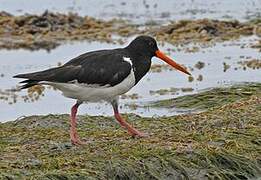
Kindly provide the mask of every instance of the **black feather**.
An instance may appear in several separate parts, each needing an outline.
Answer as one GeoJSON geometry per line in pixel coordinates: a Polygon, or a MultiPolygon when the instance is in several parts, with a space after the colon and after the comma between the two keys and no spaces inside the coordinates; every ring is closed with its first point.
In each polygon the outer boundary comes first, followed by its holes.
{"type": "Polygon", "coordinates": [[[107,50],[97,51],[86,53],[75,58],[70,61],[64,65],[60,67],[53,68],[46,70],[33,73],[21,74],[14,76],[16,78],[24,78],[29,79],[21,82],[24,83],[28,83],[28,85],[24,85],[25,87],[34,85],[41,81],[57,82],[66,83],[76,80],[80,83],[93,84],[105,85],[109,84],[109,85],[113,86],[119,83],[125,79],[130,73],[131,69],[131,64],[125,61],[124,61],[123,57],[129,57],[123,49],[116,49],[114,50],[107,50]]]}
{"type": "Polygon", "coordinates": [[[33,83],[28,83],[24,85],[20,86],[20,89],[25,89],[31,87],[35,85],[38,85],[38,82],[31,82],[33,83]]]}
{"type": "Polygon", "coordinates": [[[35,85],[39,85],[38,84],[39,81],[37,81],[28,79],[20,82],[18,83],[26,83],[24,85],[20,86],[20,89],[25,89],[31,87],[35,85]]]}

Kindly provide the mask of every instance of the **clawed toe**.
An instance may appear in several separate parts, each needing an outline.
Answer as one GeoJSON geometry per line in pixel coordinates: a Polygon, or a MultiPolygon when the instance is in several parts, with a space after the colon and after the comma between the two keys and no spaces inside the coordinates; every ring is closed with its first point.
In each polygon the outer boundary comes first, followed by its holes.
{"type": "Polygon", "coordinates": [[[83,145],[87,144],[87,143],[78,139],[71,139],[71,143],[74,145],[83,145]]]}
{"type": "Polygon", "coordinates": [[[133,137],[138,138],[142,138],[150,136],[146,133],[143,133],[139,132],[133,133],[129,132],[129,134],[133,137]]]}

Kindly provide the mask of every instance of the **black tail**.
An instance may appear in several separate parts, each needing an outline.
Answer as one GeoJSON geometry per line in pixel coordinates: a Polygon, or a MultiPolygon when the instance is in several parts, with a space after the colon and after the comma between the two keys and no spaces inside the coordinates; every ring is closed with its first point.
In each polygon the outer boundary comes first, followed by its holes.
{"type": "Polygon", "coordinates": [[[33,80],[29,80],[31,79],[20,82],[21,83],[27,83],[21,86],[20,85],[20,89],[25,89],[33,86],[38,84],[39,81],[33,80]]]}
{"type": "MultiPolygon", "coordinates": [[[[25,83],[25,84],[20,86],[19,89],[25,89],[33,86],[38,84],[39,81],[38,80],[34,80],[29,79],[25,80],[18,83],[25,83]]],[[[31,76],[28,74],[20,74],[12,77],[15,78],[29,78],[28,75],[31,76]]]]}
{"type": "Polygon", "coordinates": [[[34,73],[19,74],[12,77],[17,78],[22,78],[27,79],[19,83],[26,83],[19,88],[19,89],[23,89],[28,88],[35,85],[40,84],[38,83],[43,81],[58,82],[67,82],[72,80],[77,79],[77,75],[79,74],[81,69],[80,68],[79,66],[60,66],[62,67],[58,67],[49,69],[43,71],[33,72],[34,73]]]}

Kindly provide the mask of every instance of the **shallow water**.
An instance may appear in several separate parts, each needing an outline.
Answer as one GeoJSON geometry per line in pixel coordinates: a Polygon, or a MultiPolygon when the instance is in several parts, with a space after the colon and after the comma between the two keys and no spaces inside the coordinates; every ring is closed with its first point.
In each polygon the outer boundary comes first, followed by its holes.
{"type": "MultiPolygon", "coordinates": [[[[145,116],[152,116],[171,115],[185,112],[174,108],[170,110],[162,109],[146,109],[142,108],[132,109],[123,106],[127,103],[141,105],[151,101],[176,97],[187,94],[196,93],[206,88],[217,87],[243,82],[261,82],[261,73],[260,69],[252,69],[246,68],[245,70],[237,62],[254,59],[260,59],[260,52],[256,49],[248,47],[248,45],[257,41],[257,37],[253,36],[246,38],[242,38],[241,40],[218,43],[212,47],[202,48],[199,52],[188,53],[184,47],[182,51],[175,51],[179,48],[168,44],[160,47],[165,52],[171,48],[170,56],[176,59],[176,61],[194,69],[192,72],[194,79],[191,83],[188,80],[188,76],[176,71],[163,70],[159,73],[153,72],[148,73],[137,86],[134,87],[128,94],[138,93],[139,99],[122,99],[121,102],[122,107],[120,112],[135,113],[145,116]],[[178,93],[161,95],[155,94],[149,92],[168,88],[193,88],[193,91],[186,92],[178,91],[178,93]],[[199,61],[204,62],[205,65],[201,70],[194,67],[199,61]],[[223,62],[231,66],[224,72],[223,62]],[[201,74],[203,78],[201,81],[196,79],[201,74]]],[[[15,87],[20,79],[13,79],[12,76],[19,73],[31,72],[56,66],[58,62],[65,63],[70,59],[84,52],[100,49],[120,47],[118,45],[95,42],[77,42],[63,45],[54,50],[47,52],[43,50],[38,51],[16,50],[0,50],[0,74],[4,74],[0,79],[0,89],[3,90],[15,87]]],[[[61,96],[60,92],[49,89],[44,90],[45,96],[41,97],[38,101],[26,103],[21,98],[17,98],[17,102],[10,104],[10,100],[4,101],[0,99],[0,122],[14,120],[19,117],[28,115],[56,113],[69,113],[70,108],[75,101],[61,96]]],[[[79,114],[102,115],[112,115],[112,110],[110,105],[102,103],[83,104],[80,109],[79,114]]],[[[157,58],[153,58],[153,64],[157,64],[161,63],[157,58]]],[[[25,95],[27,90],[18,93],[18,96],[25,95]]]]}
{"type": "Polygon", "coordinates": [[[20,15],[25,13],[40,14],[44,12],[47,9],[51,11],[64,13],[73,12],[82,15],[86,15],[98,18],[104,19],[121,18],[126,19],[138,24],[140,23],[155,22],[161,21],[162,22],[169,22],[170,20],[191,19],[211,18],[220,19],[230,19],[247,20],[245,19],[261,16],[261,0],[217,0],[213,1],[197,0],[182,0],[184,1],[175,0],[171,1],[167,0],[156,1],[158,0],[144,0],[142,1],[138,0],[126,1],[112,0],[108,1],[104,0],[91,0],[87,2],[86,0],[66,0],[68,1],[60,0],[21,0],[17,1],[11,0],[0,0],[0,9],[9,12],[13,14],[20,15]]]}

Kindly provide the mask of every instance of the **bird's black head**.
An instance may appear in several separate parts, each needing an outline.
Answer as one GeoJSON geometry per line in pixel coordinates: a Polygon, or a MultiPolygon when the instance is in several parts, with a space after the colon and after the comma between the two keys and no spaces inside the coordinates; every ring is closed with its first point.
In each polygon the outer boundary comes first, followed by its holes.
{"type": "Polygon", "coordinates": [[[150,61],[153,56],[155,56],[159,58],[167,63],[173,67],[189,75],[191,75],[186,69],[177,63],[166,55],[161,51],[159,50],[155,39],[149,36],[139,36],[130,43],[126,48],[135,58],[135,56],[137,57],[136,59],[147,61],[149,60],[149,64],[151,63],[150,61]]]}
{"type": "Polygon", "coordinates": [[[135,53],[135,54],[139,54],[139,55],[151,58],[156,55],[157,54],[155,54],[158,49],[157,43],[155,39],[149,36],[142,35],[144,36],[139,36],[132,41],[126,48],[135,53]]]}

